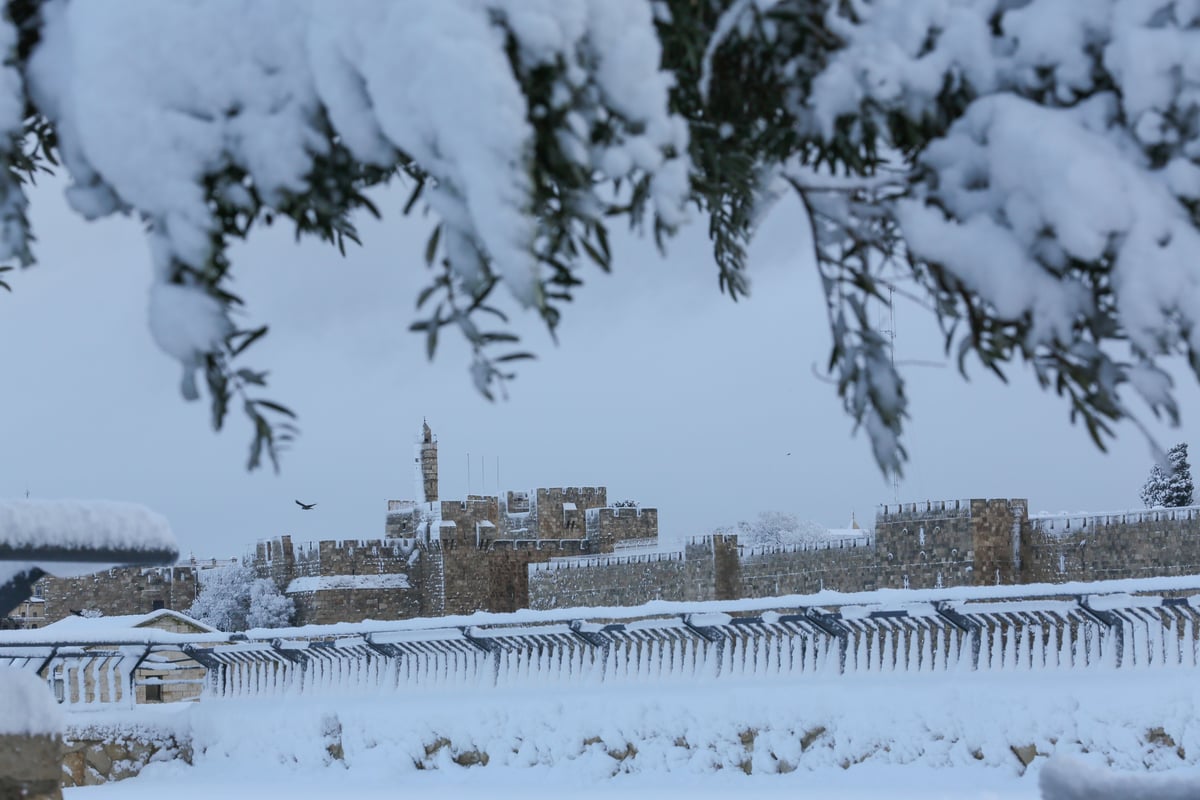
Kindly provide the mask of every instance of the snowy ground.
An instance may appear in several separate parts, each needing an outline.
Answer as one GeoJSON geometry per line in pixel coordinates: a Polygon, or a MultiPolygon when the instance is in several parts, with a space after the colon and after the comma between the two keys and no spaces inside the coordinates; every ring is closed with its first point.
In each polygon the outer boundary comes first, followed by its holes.
{"type": "Polygon", "coordinates": [[[807,678],[785,682],[701,682],[590,689],[429,691],[416,696],[269,699],[210,701],[181,709],[154,708],[164,726],[191,734],[196,752],[194,767],[178,762],[149,765],[140,777],[108,786],[67,790],[68,800],[147,797],[286,796],[297,798],[334,796],[395,797],[398,790],[471,798],[618,797],[708,798],[742,791],[753,797],[893,798],[957,798],[1003,800],[1039,797],[1037,775],[1048,759],[1041,756],[1025,771],[1010,748],[1031,745],[1044,754],[1071,754],[1124,771],[1200,775],[1200,694],[1193,669],[1117,670],[1097,669],[1084,672],[807,678]],[[468,751],[489,753],[489,765],[461,767],[450,759],[468,751]],[[343,748],[344,760],[331,760],[327,747],[335,738],[343,748]],[[1169,746],[1149,734],[1157,727],[1172,738],[1169,746]],[[802,748],[802,737],[819,727],[826,730],[802,748]],[[772,774],[782,760],[797,768],[792,773],[772,774]],[[745,775],[738,764],[749,761],[755,774],[745,775]],[[748,729],[756,733],[748,746],[743,735],[748,729]],[[632,745],[636,755],[617,758],[632,745]]]}
{"type": "Polygon", "coordinates": [[[843,798],[847,800],[876,800],[882,796],[899,800],[1029,800],[1039,797],[1035,777],[1016,778],[1010,775],[984,774],[969,769],[935,770],[928,767],[863,766],[847,771],[832,769],[778,776],[625,774],[603,782],[588,782],[561,769],[474,768],[456,773],[432,772],[412,773],[399,778],[385,773],[366,774],[331,770],[282,774],[267,772],[234,772],[196,776],[177,769],[155,769],[139,779],[98,787],[65,790],[66,800],[152,799],[168,796],[182,800],[210,800],[214,797],[287,797],[299,800],[334,797],[381,798],[436,796],[469,800],[538,800],[554,798],[650,798],[703,800],[729,797],[740,792],[751,798],[843,798]]]}

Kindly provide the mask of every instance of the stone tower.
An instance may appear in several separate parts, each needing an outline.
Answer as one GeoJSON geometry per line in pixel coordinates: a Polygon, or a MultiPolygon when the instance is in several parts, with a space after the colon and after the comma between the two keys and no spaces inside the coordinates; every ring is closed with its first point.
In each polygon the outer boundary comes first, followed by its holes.
{"type": "Polygon", "coordinates": [[[437,443],[427,422],[423,422],[421,439],[418,444],[418,454],[416,460],[419,495],[421,502],[428,503],[438,502],[438,464],[437,443]]]}

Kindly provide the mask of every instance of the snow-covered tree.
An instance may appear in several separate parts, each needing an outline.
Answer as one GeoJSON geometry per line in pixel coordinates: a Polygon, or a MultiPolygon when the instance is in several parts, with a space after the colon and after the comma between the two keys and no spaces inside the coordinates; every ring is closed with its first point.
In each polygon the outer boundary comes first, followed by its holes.
{"type": "Polygon", "coordinates": [[[281,594],[272,581],[257,577],[253,569],[244,565],[225,566],[199,572],[200,590],[194,603],[185,613],[222,631],[232,632],[261,627],[280,627],[289,625],[294,614],[294,603],[292,599],[281,594]]]}
{"type": "Polygon", "coordinates": [[[736,534],[741,543],[752,546],[781,546],[815,542],[828,537],[828,530],[815,522],[800,519],[796,514],[776,511],[760,512],[754,520],[740,521],[733,525],[720,527],[713,532],[719,534],[736,534]]]}
{"type": "Polygon", "coordinates": [[[257,578],[250,584],[248,612],[246,618],[247,628],[270,628],[283,627],[290,624],[295,612],[294,600],[282,594],[271,580],[257,578]]]}
{"type": "Polygon", "coordinates": [[[1151,472],[1141,491],[1141,497],[1146,507],[1179,507],[1191,505],[1193,500],[1193,484],[1190,465],[1187,459],[1187,443],[1179,443],[1171,448],[1166,455],[1166,471],[1158,463],[1152,464],[1151,472]]]}
{"type": "Polygon", "coordinates": [[[1167,479],[1162,495],[1162,505],[1169,507],[1181,507],[1191,505],[1193,500],[1193,483],[1190,464],[1187,459],[1187,443],[1180,443],[1171,448],[1167,454],[1167,460],[1170,467],[1170,473],[1167,479]]]}
{"type": "Polygon", "coordinates": [[[432,275],[415,324],[432,356],[441,330],[455,328],[471,343],[473,382],[490,397],[522,357],[499,311],[499,286],[553,329],[590,261],[612,267],[606,226],[616,221],[651,230],[659,245],[692,215],[706,218],[721,286],[734,300],[748,293],[745,247],[776,197],[794,191],[804,205],[833,340],[828,365],[848,413],[868,432],[881,467],[899,470],[907,396],[869,307],[895,290],[930,307],[963,371],[972,357],[997,374],[1014,361],[1026,361],[1102,445],[1112,422],[1133,415],[1130,393],[1175,423],[1179,412],[1162,357],[1183,354],[1200,371],[1200,8],[1194,0],[452,0],[424,3],[300,0],[128,0],[117,5],[59,0],[9,0],[0,39],[0,259],[33,262],[24,186],[40,169],[60,165],[69,177],[68,200],[83,217],[134,214],[147,227],[153,271],[149,324],[156,343],[182,364],[184,396],[197,398],[201,373],[219,429],[235,398],[253,423],[251,468],[292,437],[291,410],[260,395],[267,374],[242,362],[266,325],[234,325],[230,244],[279,219],[340,247],[357,240],[356,216],[380,213],[366,192],[390,181],[410,187],[408,209],[427,208],[436,220],[424,254],[432,275]]]}
{"type": "Polygon", "coordinates": [[[1163,507],[1163,497],[1167,483],[1167,474],[1157,462],[1152,465],[1150,474],[1143,486],[1140,495],[1144,505],[1148,508],[1163,507]]]}

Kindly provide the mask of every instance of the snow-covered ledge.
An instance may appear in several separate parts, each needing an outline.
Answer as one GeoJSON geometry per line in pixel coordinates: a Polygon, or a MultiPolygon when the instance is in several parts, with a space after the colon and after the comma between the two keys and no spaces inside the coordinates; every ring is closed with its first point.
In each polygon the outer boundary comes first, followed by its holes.
{"type": "Polygon", "coordinates": [[[107,501],[52,501],[0,500],[0,617],[29,595],[33,583],[45,573],[63,577],[90,573],[111,566],[134,565],[159,565],[173,563],[179,555],[173,533],[164,517],[140,505],[107,501]]]}
{"type": "Polygon", "coordinates": [[[0,797],[17,797],[41,800],[61,798],[62,730],[63,720],[61,711],[45,681],[31,673],[0,667],[0,797]]]}
{"type": "Polygon", "coordinates": [[[140,505],[120,502],[63,500],[59,501],[0,500],[0,561],[29,560],[34,559],[51,562],[87,562],[94,571],[96,562],[141,562],[147,559],[177,553],[176,542],[165,517],[140,505]]]}

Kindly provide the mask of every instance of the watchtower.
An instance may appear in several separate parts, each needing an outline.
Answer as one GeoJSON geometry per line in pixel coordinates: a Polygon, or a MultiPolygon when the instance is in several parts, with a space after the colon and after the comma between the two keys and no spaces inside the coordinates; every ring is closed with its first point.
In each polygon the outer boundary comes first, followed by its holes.
{"type": "Polygon", "coordinates": [[[424,503],[433,503],[438,501],[438,462],[437,441],[427,423],[423,421],[421,438],[418,443],[415,464],[417,471],[417,483],[418,495],[424,503]]]}

